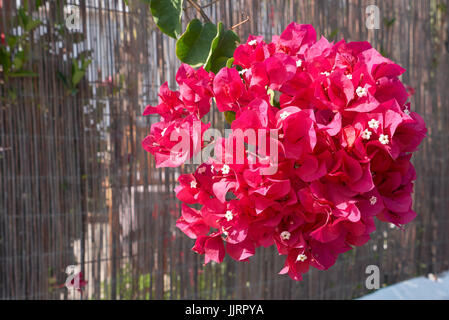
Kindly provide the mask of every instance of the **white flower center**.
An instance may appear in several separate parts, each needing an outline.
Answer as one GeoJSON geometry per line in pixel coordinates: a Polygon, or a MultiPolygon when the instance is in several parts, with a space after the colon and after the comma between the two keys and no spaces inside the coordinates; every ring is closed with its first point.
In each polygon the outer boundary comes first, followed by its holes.
{"type": "Polygon", "coordinates": [[[280,118],[283,120],[287,118],[290,114],[289,112],[285,111],[280,114],[280,118]]]}
{"type": "Polygon", "coordinates": [[[389,143],[389,139],[388,135],[383,135],[382,133],[379,137],[379,142],[380,140],[381,144],[385,145],[389,143]]]}
{"type": "Polygon", "coordinates": [[[243,69],[240,71],[239,72],[240,75],[244,75],[249,69],[243,69]]]}
{"type": "Polygon", "coordinates": [[[410,115],[410,110],[406,109],[405,108],[404,112],[406,115],[410,115]]]}
{"type": "Polygon", "coordinates": [[[369,201],[370,201],[371,206],[372,205],[375,205],[377,202],[377,197],[373,196],[372,196],[369,201]]]}
{"type": "Polygon", "coordinates": [[[356,90],[356,95],[357,93],[358,97],[363,97],[367,96],[368,93],[366,88],[361,87],[359,86],[356,90]]]}
{"type": "Polygon", "coordinates": [[[346,77],[350,80],[352,80],[353,76],[352,78],[352,74],[347,74],[346,77]]]}
{"type": "Polygon", "coordinates": [[[229,210],[227,210],[225,216],[225,218],[228,220],[226,221],[231,221],[233,218],[233,213],[229,210]]]}
{"type": "Polygon", "coordinates": [[[307,256],[304,254],[299,254],[297,258],[297,261],[304,262],[306,259],[307,261],[307,256]]]}
{"type": "Polygon", "coordinates": [[[230,172],[230,168],[229,166],[225,164],[225,166],[224,164],[221,170],[223,175],[224,174],[228,174],[230,172]]]}
{"type": "Polygon", "coordinates": [[[365,129],[362,134],[362,138],[366,140],[369,140],[371,138],[372,132],[370,130],[366,129],[365,129]]]}
{"type": "Polygon", "coordinates": [[[257,44],[257,40],[254,39],[250,41],[249,40],[248,45],[252,46],[257,44]]]}
{"type": "Polygon", "coordinates": [[[283,231],[280,235],[281,239],[284,240],[289,240],[291,235],[290,232],[286,231],[283,231]]]}
{"type": "Polygon", "coordinates": [[[296,61],[296,65],[297,67],[301,67],[302,65],[302,60],[300,59],[296,61]]]}
{"type": "Polygon", "coordinates": [[[379,125],[379,121],[375,120],[376,119],[371,119],[368,123],[369,128],[374,129],[378,129],[379,125]]]}
{"type": "Polygon", "coordinates": [[[191,181],[190,186],[192,188],[197,188],[197,182],[195,181],[191,181]]]}

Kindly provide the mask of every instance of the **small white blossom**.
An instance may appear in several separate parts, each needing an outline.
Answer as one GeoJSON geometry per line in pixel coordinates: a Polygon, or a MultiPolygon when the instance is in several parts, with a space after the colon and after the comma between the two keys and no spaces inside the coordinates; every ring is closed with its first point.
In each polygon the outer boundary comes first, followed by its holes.
{"type": "Polygon", "coordinates": [[[379,137],[379,142],[380,140],[381,144],[385,145],[389,143],[389,139],[388,135],[383,135],[382,133],[379,137]]]}
{"type": "Polygon", "coordinates": [[[283,120],[287,118],[290,114],[289,112],[285,111],[280,114],[280,118],[283,120]]]}
{"type": "Polygon", "coordinates": [[[280,235],[281,239],[284,240],[289,240],[291,235],[290,232],[286,231],[283,231],[280,235]]]}
{"type": "Polygon", "coordinates": [[[233,219],[233,215],[232,211],[228,210],[227,210],[225,214],[225,219],[226,217],[227,221],[231,221],[233,219]]]}
{"type": "Polygon", "coordinates": [[[297,258],[297,261],[304,262],[306,259],[307,261],[307,256],[304,254],[299,254],[297,258]]]}
{"type": "Polygon", "coordinates": [[[376,119],[371,119],[368,123],[369,128],[374,129],[378,129],[379,125],[379,121],[375,120],[376,119]]]}
{"type": "Polygon", "coordinates": [[[358,97],[363,97],[367,96],[368,93],[366,88],[361,87],[359,86],[356,90],[356,95],[357,93],[358,97]]]}
{"type": "Polygon", "coordinates": [[[250,41],[249,40],[248,45],[252,46],[257,44],[257,40],[254,39],[250,41]]]}
{"type": "Polygon", "coordinates": [[[249,69],[243,69],[240,71],[239,72],[240,75],[244,75],[249,69]]]}
{"type": "Polygon", "coordinates": [[[352,74],[347,74],[346,77],[350,80],[352,80],[353,76],[352,78],[352,74]]]}
{"type": "Polygon", "coordinates": [[[221,170],[223,175],[224,174],[229,174],[230,170],[230,167],[229,166],[225,164],[225,166],[224,164],[221,170]]]}
{"type": "Polygon", "coordinates": [[[372,196],[369,201],[370,201],[371,206],[372,205],[375,205],[377,202],[377,197],[373,196],[372,196]]]}
{"type": "Polygon", "coordinates": [[[372,132],[370,130],[366,129],[365,129],[362,134],[362,138],[366,140],[369,140],[371,138],[372,132]]]}
{"type": "Polygon", "coordinates": [[[296,65],[297,67],[301,67],[302,65],[302,60],[300,59],[296,61],[296,65]]]}
{"type": "Polygon", "coordinates": [[[197,182],[195,181],[191,181],[190,186],[192,188],[197,188],[197,182]]]}

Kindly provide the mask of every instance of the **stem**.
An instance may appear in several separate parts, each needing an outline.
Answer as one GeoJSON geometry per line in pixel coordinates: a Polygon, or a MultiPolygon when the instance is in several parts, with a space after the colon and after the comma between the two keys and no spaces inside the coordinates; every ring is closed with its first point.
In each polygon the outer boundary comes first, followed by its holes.
{"type": "Polygon", "coordinates": [[[187,0],[201,15],[206,22],[211,22],[211,20],[209,18],[200,6],[193,0],[187,0]]]}
{"type": "Polygon", "coordinates": [[[201,7],[203,9],[208,7],[211,6],[221,0],[215,0],[201,7]]]}
{"type": "Polygon", "coordinates": [[[248,15],[247,18],[244,20],[231,27],[230,29],[233,30],[243,24],[249,21],[250,19],[250,18],[248,15]]]}

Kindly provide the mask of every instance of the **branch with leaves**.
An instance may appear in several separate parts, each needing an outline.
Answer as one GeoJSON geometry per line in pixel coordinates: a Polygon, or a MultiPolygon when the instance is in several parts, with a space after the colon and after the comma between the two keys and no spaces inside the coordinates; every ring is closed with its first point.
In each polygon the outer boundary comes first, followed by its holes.
{"type": "Polygon", "coordinates": [[[176,54],[179,60],[194,67],[204,66],[205,70],[217,73],[221,68],[225,67],[227,62],[233,55],[235,49],[240,42],[239,36],[232,30],[249,20],[249,18],[228,29],[221,22],[214,24],[206,14],[203,8],[210,7],[219,0],[212,1],[208,4],[202,7],[194,0],[186,0],[185,4],[183,0],[140,0],[145,3],[149,4],[151,13],[155,23],[160,30],[167,35],[177,40],[176,45],[176,54]],[[196,18],[187,23],[186,29],[182,33],[182,25],[183,7],[187,2],[190,6],[189,7],[195,9],[204,21],[204,22],[196,18]]]}

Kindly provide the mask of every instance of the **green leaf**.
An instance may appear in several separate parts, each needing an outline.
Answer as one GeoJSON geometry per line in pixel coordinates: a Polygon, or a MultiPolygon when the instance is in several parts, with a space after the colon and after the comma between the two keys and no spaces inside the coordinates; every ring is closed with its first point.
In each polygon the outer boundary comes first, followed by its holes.
{"type": "Polygon", "coordinates": [[[389,18],[384,18],[384,23],[388,28],[392,26],[393,26],[393,25],[396,20],[396,18],[388,19],[389,18]]]}
{"type": "Polygon", "coordinates": [[[20,70],[22,67],[24,63],[25,59],[25,52],[23,51],[19,51],[14,58],[13,65],[15,70],[20,70]]]}
{"type": "Polygon", "coordinates": [[[85,72],[90,64],[91,64],[92,60],[88,59],[89,60],[83,60],[82,64],[82,68],[85,72]]]}
{"type": "Polygon", "coordinates": [[[154,20],[159,29],[166,34],[171,37],[177,39],[181,32],[181,18],[182,14],[183,0],[151,0],[150,5],[151,12],[154,20]]]}
{"type": "Polygon", "coordinates": [[[9,74],[10,77],[36,77],[39,75],[36,73],[31,71],[25,70],[22,70],[9,74]]]}
{"type": "Polygon", "coordinates": [[[224,25],[220,22],[218,25],[218,30],[217,35],[212,42],[210,53],[205,65],[205,69],[209,71],[216,73],[222,68],[226,66],[228,59],[232,57],[237,46],[240,41],[239,37],[231,30],[224,30],[224,25]]]}
{"type": "Polygon", "coordinates": [[[15,48],[16,44],[17,44],[18,38],[17,36],[9,35],[7,41],[8,45],[11,49],[15,48]]]}
{"type": "Polygon", "coordinates": [[[22,7],[18,9],[18,12],[19,22],[22,27],[25,28],[25,27],[28,23],[29,18],[24,8],[22,7]]]}
{"type": "Polygon", "coordinates": [[[3,68],[3,72],[6,74],[7,74],[11,66],[11,60],[10,53],[7,51],[2,47],[0,47],[0,62],[3,68]]]}
{"type": "Polygon", "coordinates": [[[87,69],[91,62],[91,60],[84,60],[84,58],[81,62],[81,69],[78,64],[79,64],[78,61],[74,60],[72,62],[72,88],[76,87],[77,85],[85,75],[87,69]]]}
{"type": "Polygon", "coordinates": [[[226,63],[226,67],[228,68],[232,68],[234,60],[234,57],[230,58],[229,58],[226,63]]]}
{"type": "Polygon", "coordinates": [[[64,85],[68,88],[70,88],[70,84],[68,82],[66,77],[63,73],[58,70],[57,72],[57,76],[62,80],[64,85]]]}
{"type": "Polygon", "coordinates": [[[36,20],[32,20],[28,21],[28,22],[25,26],[25,31],[27,32],[31,31],[37,27],[41,24],[41,21],[37,19],[36,20]]]}
{"type": "Polygon", "coordinates": [[[225,111],[224,113],[226,121],[230,124],[234,121],[236,117],[236,113],[232,111],[225,111]]]}
{"type": "Polygon", "coordinates": [[[199,19],[193,19],[188,25],[186,30],[178,40],[176,44],[176,55],[181,61],[190,65],[193,67],[198,67],[205,64],[209,57],[211,50],[212,41],[213,41],[217,34],[217,27],[211,23],[207,23],[203,25],[199,19]]]}
{"type": "Polygon", "coordinates": [[[280,92],[279,91],[275,91],[270,88],[268,88],[267,93],[269,95],[270,99],[270,103],[272,106],[277,108],[280,109],[280,105],[279,100],[278,100],[280,96],[280,92]]]}
{"type": "Polygon", "coordinates": [[[77,69],[73,75],[72,73],[72,86],[75,87],[81,80],[84,76],[85,74],[85,70],[77,69]]]}

